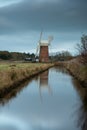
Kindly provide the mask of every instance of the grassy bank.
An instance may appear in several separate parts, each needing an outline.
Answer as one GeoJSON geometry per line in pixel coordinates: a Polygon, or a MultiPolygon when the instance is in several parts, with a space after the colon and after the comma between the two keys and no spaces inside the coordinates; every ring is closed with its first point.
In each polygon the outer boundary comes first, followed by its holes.
{"type": "Polygon", "coordinates": [[[65,63],[64,64],[64,65],[74,77],[78,79],[83,85],[87,87],[87,65],[83,65],[78,62],[78,60],[72,60],[70,61],[69,61],[65,63]]]}
{"type": "Polygon", "coordinates": [[[66,68],[71,74],[72,75],[77,79],[79,80],[79,83],[80,81],[82,85],[87,87],[87,65],[82,65],[84,64],[79,63],[78,59],[73,59],[73,60],[62,62],[57,62],[56,61],[55,66],[62,66],[66,68]]]}
{"type": "Polygon", "coordinates": [[[6,90],[7,91],[9,91],[9,88],[15,87],[20,84],[25,80],[30,78],[39,73],[51,67],[52,66],[54,65],[52,64],[47,64],[43,63],[45,64],[39,63],[13,63],[15,64],[9,63],[1,63],[0,66],[0,94],[6,90]]]}

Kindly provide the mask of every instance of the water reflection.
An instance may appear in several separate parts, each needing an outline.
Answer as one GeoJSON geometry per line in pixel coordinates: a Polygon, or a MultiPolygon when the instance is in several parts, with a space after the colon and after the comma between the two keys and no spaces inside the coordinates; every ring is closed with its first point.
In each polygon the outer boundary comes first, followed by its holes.
{"type": "Polygon", "coordinates": [[[85,114],[87,97],[86,94],[87,91],[84,91],[78,83],[73,79],[72,78],[64,68],[60,68],[56,67],[55,68],[51,68],[49,71],[45,71],[45,72],[35,77],[31,80],[26,82],[20,86],[16,88],[15,87],[11,93],[10,92],[6,95],[0,100],[3,105],[2,108],[0,105],[0,130],[49,130],[86,130],[86,114],[85,114]],[[80,94],[82,104],[79,115],[83,115],[84,115],[84,119],[80,116],[79,119],[81,129],[76,127],[76,126],[72,118],[72,116],[73,106],[78,107],[75,104],[80,94]]]}
{"type": "Polygon", "coordinates": [[[31,130],[31,127],[28,127],[26,123],[25,123],[21,120],[11,116],[12,115],[0,115],[0,130],[31,130]]]}
{"type": "Polygon", "coordinates": [[[48,85],[48,81],[49,71],[47,71],[43,72],[43,73],[39,75],[40,83],[40,87],[47,87],[48,85]]]}
{"type": "Polygon", "coordinates": [[[33,77],[35,78],[27,81],[26,81],[19,86],[18,87],[14,87],[11,91],[9,90],[10,91],[6,94],[3,94],[1,98],[0,99],[0,104],[4,106],[4,105],[12,100],[12,99],[17,97],[17,95],[19,95],[22,91],[24,88],[25,87],[28,85],[29,85],[30,82],[32,82],[32,80],[35,80],[37,84],[38,82],[39,92],[39,93],[41,101],[43,100],[43,91],[48,91],[49,94],[52,94],[52,90],[50,86],[49,79],[49,70],[46,71],[35,77],[33,77]]]}
{"type": "Polygon", "coordinates": [[[78,125],[81,129],[82,130],[87,130],[87,88],[82,87],[77,81],[78,80],[72,79],[74,86],[77,91],[77,92],[80,97],[80,101],[81,101],[80,105],[81,105],[78,110],[78,117],[79,115],[78,121],[78,125]]]}
{"type": "Polygon", "coordinates": [[[56,66],[52,69],[55,71],[59,73],[63,73],[64,74],[69,75],[69,71],[68,73],[67,69],[64,68],[66,67],[56,66]]]}
{"type": "Polygon", "coordinates": [[[4,106],[4,105],[12,100],[12,99],[17,97],[19,93],[20,94],[21,93],[24,88],[24,87],[28,85],[30,81],[33,81],[31,80],[29,81],[27,81],[22,84],[19,86],[14,87],[12,90],[8,90],[10,91],[6,94],[3,94],[1,98],[0,99],[0,105],[4,106]]]}
{"type": "Polygon", "coordinates": [[[52,89],[49,82],[49,70],[48,70],[44,72],[38,76],[38,81],[39,85],[38,83],[39,87],[39,91],[41,102],[43,99],[43,91],[46,91],[44,90],[48,91],[49,94],[52,94],[52,89]]]}
{"type": "MultiPolygon", "coordinates": [[[[79,104],[80,105],[77,111],[78,117],[78,122],[77,123],[79,128],[81,128],[81,130],[87,130],[87,88],[86,88],[79,83],[76,79],[72,77],[72,80],[73,86],[76,90],[77,94],[78,92],[78,97],[80,97],[79,104]]],[[[65,68],[61,67],[56,67],[56,71],[59,72],[61,72],[69,75],[69,73],[65,68]]]]}

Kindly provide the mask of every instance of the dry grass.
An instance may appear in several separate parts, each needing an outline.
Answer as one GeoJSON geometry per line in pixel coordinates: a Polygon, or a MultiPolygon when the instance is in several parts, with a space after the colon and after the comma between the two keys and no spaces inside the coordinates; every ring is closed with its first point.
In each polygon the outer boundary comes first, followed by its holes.
{"type": "Polygon", "coordinates": [[[48,64],[36,63],[14,63],[16,64],[9,63],[5,64],[7,63],[2,63],[4,64],[0,64],[0,89],[11,86],[19,82],[20,82],[25,79],[31,77],[31,76],[36,74],[42,71],[47,69],[48,68],[52,66],[52,64],[48,64]]]}
{"type": "Polygon", "coordinates": [[[65,65],[65,67],[76,77],[79,81],[83,82],[83,85],[84,83],[86,87],[87,85],[87,65],[83,65],[78,62],[79,61],[75,62],[71,61],[73,62],[67,62],[65,65]]]}

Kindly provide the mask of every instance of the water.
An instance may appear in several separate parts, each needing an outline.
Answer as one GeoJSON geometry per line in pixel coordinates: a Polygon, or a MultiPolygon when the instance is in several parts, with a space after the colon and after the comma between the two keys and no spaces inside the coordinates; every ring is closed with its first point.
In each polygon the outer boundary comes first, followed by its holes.
{"type": "Polygon", "coordinates": [[[77,81],[70,76],[64,69],[55,68],[51,68],[50,70],[43,73],[37,76],[31,80],[32,81],[27,82],[18,88],[13,90],[13,92],[8,94],[4,98],[0,100],[1,101],[0,110],[0,130],[86,130],[83,124],[85,124],[86,117],[84,113],[84,105],[83,100],[86,94],[84,90],[77,81]],[[84,115],[83,117],[80,115],[84,115]],[[82,124],[82,129],[81,127],[82,124]]]}

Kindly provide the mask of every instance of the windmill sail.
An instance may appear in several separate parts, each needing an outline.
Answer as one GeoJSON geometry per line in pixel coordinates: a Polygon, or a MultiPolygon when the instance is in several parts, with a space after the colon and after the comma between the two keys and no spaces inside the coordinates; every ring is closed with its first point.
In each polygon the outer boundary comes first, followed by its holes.
{"type": "Polygon", "coordinates": [[[53,40],[53,36],[49,36],[48,38],[49,44],[50,46],[50,42],[53,40]]]}
{"type": "Polygon", "coordinates": [[[39,42],[39,46],[41,44],[42,34],[42,30],[41,32],[39,42]]]}
{"type": "Polygon", "coordinates": [[[40,49],[39,45],[38,44],[36,51],[36,57],[37,57],[39,49],[40,49]]]}
{"type": "Polygon", "coordinates": [[[42,32],[41,30],[40,36],[39,43],[36,50],[36,58],[40,49],[41,42],[42,36],[42,32]]]}

